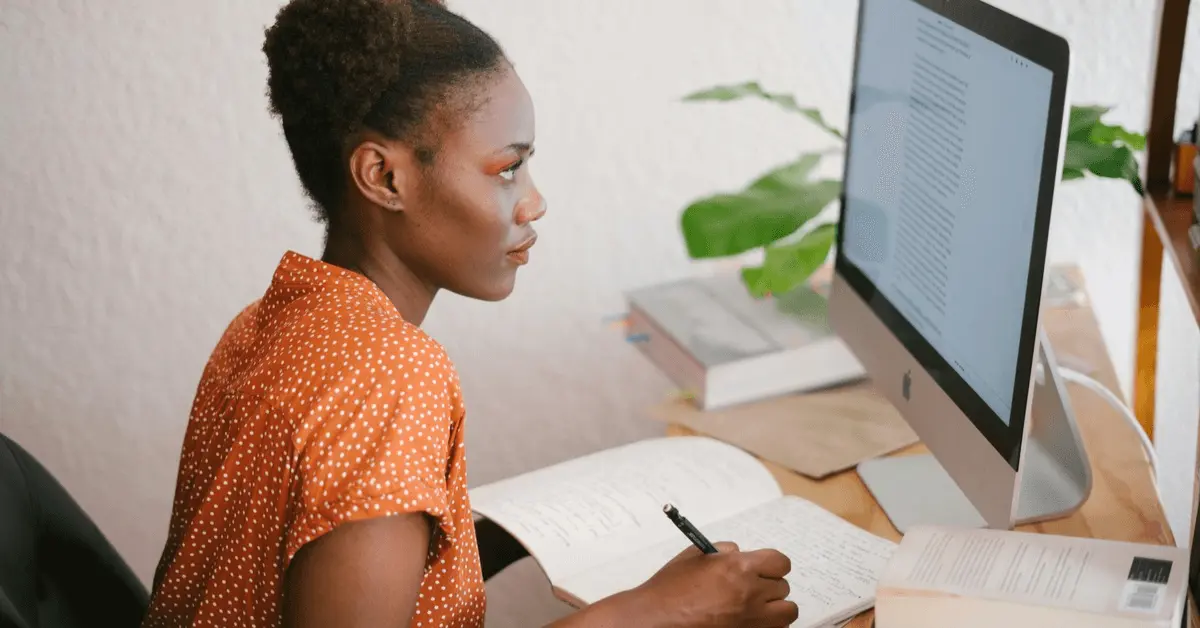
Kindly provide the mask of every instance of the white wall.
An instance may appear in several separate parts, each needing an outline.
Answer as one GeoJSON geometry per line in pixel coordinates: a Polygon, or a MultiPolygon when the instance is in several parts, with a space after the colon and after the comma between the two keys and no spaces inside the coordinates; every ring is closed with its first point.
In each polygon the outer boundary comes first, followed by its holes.
{"type": "MultiPolygon", "coordinates": [[[[93,515],[143,577],[149,578],[164,539],[179,446],[197,376],[221,329],[240,307],[260,294],[284,249],[319,254],[320,230],[311,222],[277,127],[266,113],[261,37],[280,0],[123,0],[119,2],[4,0],[0,17],[0,310],[0,428],[41,457],[93,515]]],[[[799,151],[830,145],[818,131],[765,105],[683,106],[677,97],[710,84],[755,78],[820,108],[843,128],[856,4],[845,0],[608,0],[601,2],[454,0],[451,4],[495,34],[514,58],[537,102],[539,153],[533,168],[551,204],[539,244],[510,301],[490,305],[447,296],[437,302],[426,327],[446,344],[459,365],[468,397],[472,481],[476,484],[657,432],[639,413],[669,391],[669,385],[601,321],[621,308],[621,290],[690,272],[677,229],[679,211],[691,198],[740,184],[799,151]]],[[[998,4],[1063,32],[1073,41],[1078,60],[1073,101],[1116,105],[1114,119],[1141,128],[1145,119],[1154,4],[1149,0],[998,0],[998,4]]],[[[1067,186],[1054,224],[1052,257],[1082,263],[1127,394],[1132,367],[1135,252],[1140,223],[1136,200],[1121,182],[1085,182],[1067,186]]],[[[530,626],[559,612],[530,563],[492,584],[492,626],[530,626]]],[[[1181,97],[1181,125],[1200,110],[1200,54],[1193,45],[1181,97]]],[[[1186,469],[1194,437],[1170,459],[1186,469]]],[[[1165,408],[1159,416],[1195,417],[1165,408]]]]}
{"type": "Polygon", "coordinates": [[[1190,545],[1191,538],[1189,533],[1193,509],[1198,506],[1191,504],[1196,470],[1196,444],[1200,435],[1196,417],[1200,417],[1200,330],[1194,323],[1178,275],[1170,262],[1165,262],[1161,287],[1160,330],[1160,349],[1157,357],[1156,424],[1154,439],[1158,453],[1158,479],[1166,513],[1180,545],[1190,545]]]}

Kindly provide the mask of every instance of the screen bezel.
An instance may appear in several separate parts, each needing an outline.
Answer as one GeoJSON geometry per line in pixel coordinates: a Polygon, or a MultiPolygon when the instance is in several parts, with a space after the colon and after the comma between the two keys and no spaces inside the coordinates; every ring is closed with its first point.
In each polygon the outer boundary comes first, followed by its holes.
{"type": "MultiPolygon", "coordinates": [[[[886,0],[913,2],[952,22],[977,34],[1024,58],[1049,70],[1053,74],[1043,151],[1043,156],[1026,293],[1024,303],[1010,419],[1007,425],[880,291],[866,275],[843,254],[846,196],[849,185],[852,147],[851,128],[847,128],[845,157],[836,243],[835,270],[904,346],[920,365],[1014,469],[1018,469],[1030,390],[1030,378],[1033,366],[1054,191],[1061,176],[1060,169],[1066,93],[1070,56],[1068,43],[1061,37],[978,0],[886,0]]],[[[879,0],[862,0],[858,16],[848,122],[852,122],[856,112],[856,96],[861,60],[862,31],[866,6],[879,0]]]]}

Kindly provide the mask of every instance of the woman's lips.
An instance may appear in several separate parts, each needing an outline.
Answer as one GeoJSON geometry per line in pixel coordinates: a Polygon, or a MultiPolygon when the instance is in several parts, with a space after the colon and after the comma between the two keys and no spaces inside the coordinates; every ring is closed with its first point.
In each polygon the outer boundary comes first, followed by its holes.
{"type": "Polygon", "coordinates": [[[520,265],[528,264],[529,259],[529,250],[536,242],[537,238],[536,233],[518,247],[507,254],[509,259],[520,265]]]}

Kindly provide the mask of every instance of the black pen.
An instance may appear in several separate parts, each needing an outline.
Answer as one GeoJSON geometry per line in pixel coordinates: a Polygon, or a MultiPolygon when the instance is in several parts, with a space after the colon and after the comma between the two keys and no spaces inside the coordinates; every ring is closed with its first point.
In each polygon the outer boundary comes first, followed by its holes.
{"type": "Polygon", "coordinates": [[[663,508],[665,513],[680,531],[692,541],[694,545],[706,554],[713,554],[718,552],[711,542],[690,523],[687,519],[683,517],[673,505],[668,503],[663,508]]]}

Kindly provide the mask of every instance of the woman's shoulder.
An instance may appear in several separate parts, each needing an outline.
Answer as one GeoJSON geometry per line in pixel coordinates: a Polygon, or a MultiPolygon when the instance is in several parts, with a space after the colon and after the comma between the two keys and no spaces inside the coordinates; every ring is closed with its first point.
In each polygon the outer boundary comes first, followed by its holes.
{"type": "Polygon", "coordinates": [[[338,447],[400,447],[399,438],[416,449],[404,445],[402,454],[431,460],[444,469],[443,451],[453,430],[465,414],[458,375],[443,345],[417,326],[404,320],[393,308],[341,301],[339,307],[314,306],[291,328],[296,337],[285,343],[292,362],[275,371],[279,377],[271,388],[274,406],[292,420],[294,444],[311,455],[338,447]],[[338,444],[342,438],[349,438],[352,442],[338,444]]]}
{"type": "Polygon", "coordinates": [[[352,380],[365,385],[395,384],[404,386],[418,382],[425,388],[446,386],[447,392],[457,389],[458,379],[454,364],[444,346],[418,326],[404,319],[391,304],[369,301],[349,302],[344,298],[327,298],[311,304],[302,320],[297,320],[287,333],[294,336],[281,344],[286,347],[291,360],[302,362],[289,369],[307,380],[328,382],[352,380]]]}

